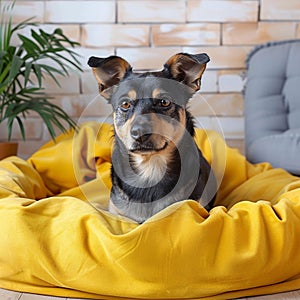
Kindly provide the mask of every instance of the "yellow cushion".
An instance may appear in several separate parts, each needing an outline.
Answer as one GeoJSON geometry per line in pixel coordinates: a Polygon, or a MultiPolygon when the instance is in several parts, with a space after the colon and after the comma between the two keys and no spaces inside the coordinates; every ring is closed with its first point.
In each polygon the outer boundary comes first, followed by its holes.
{"type": "Polygon", "coordinates": [[[205,156],[212,165],[220,185],[215,207],[209,213],[196,202],[185,200],[172,205],[140,225],[128,219],[112,215],[105,210],[108,204],[110,186],[110,159],[114,133],[108,124],[89,123],[81,127],[78,133],[71,132],[58,138],[57,143],[49,142],[26,161],[16,157],[10,157],[0,162],[0,287],[20,291],[68,297],[83,297],[101,299],[139,298],[144,299],[224,299],[285,291],[300,288],[300,180],[281,169],[273,169],[268,163],[252,165],[237,151],[228,147],[217,133],[197,130],[195,139],[205,156]]]}

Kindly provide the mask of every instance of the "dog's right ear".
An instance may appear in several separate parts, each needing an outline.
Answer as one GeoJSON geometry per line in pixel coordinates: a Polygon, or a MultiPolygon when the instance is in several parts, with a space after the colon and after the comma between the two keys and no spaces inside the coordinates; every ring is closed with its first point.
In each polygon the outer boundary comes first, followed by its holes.
{"type": "Polygon", "coordinates": [[[89,66],[92,67],[94,74],[98,82],[100,94],[108,100],[110,99],[112,92],[112,87],[119,83],[125,76],[128,73],[132,71],[132,68],[128,62],[122,58],[117,56],[112,56],[105,58],[101,58],[93,56],[89,58],[88,63],[89,66]]]}

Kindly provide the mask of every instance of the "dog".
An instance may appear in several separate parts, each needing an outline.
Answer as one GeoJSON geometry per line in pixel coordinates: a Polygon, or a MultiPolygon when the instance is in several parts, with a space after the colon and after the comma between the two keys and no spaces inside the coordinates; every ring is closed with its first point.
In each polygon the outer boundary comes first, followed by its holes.
{"type": "Polygon", "coordinates": [[[114,142],[111,173],[112,185],[109,208],[112,213],[128,217],[138,222],[142,223],[155,214],[173,203],[187,199],[191,199],[197,201],[208,210],[213,206],[216,189],[216,180],[211,168],[194,141],[195,130],[192,116],[187,107],[189,100],[200,88],[202,75],[210,59],[206,53],[196,54],[178,53],[169,58],[161,71],[145,72],[134,72],[130,64],[123,58],[116,56],[111,56],[106,58],[90,57],[88,62],[97,80],[100,94],[109,101],[113,108],[114,142]]]}

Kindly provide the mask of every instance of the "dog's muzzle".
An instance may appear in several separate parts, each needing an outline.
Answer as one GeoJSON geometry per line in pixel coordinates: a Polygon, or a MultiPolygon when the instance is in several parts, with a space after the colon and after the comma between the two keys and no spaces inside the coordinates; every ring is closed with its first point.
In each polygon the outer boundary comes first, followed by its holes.
{"type": "Polygon", "coordinates": [[[130,152],[157,152],[162,150],[166,148],[168,144],[165,138],[158,133],[154,131],[151,120],[148,114],[144,116],[141,116],[136,118],[136,119],[132,125],[130,132],[131,138],[133,139],[133,143],[130,152]]]}
{"type": "Polygon", "coordinates": [[[136,121],[135,121],[130,131],[131,136],[136,142],[143,143],[147,142],[151,136],[153,132],[152,126],[151,126],[150,122],[146,119],[140,119],[136,121]]]}

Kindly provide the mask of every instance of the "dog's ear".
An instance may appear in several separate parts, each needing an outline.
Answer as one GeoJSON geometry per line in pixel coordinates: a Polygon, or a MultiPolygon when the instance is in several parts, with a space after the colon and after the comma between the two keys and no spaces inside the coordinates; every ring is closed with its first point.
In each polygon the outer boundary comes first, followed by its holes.
{"type": "Polygon", "coordinates": [[[164,66],[170,73],[174,79],[187,85],[195,91],[199,90],[201,85],[201,79],[202,75],[206,68],[206,64],[211,60],[208,55],[204,53],[194,55],[185,53],[178,53],[173,56],[168,60],[164,66]]]}
{"type": "Polygon", "coordinates": [[[117,56],[112,56],[105,58],[101,58],[93,56],[89,58],[88,63],[89,66],[92,67],[94,74],[98,82],[99,87],[99,91],[102,96],[109,100],[111,96],[112,91],[112,87],[120,82],[124,78],[127,73],[131,72],[132,68],[128,62],[122,58],[117,56]]]}

